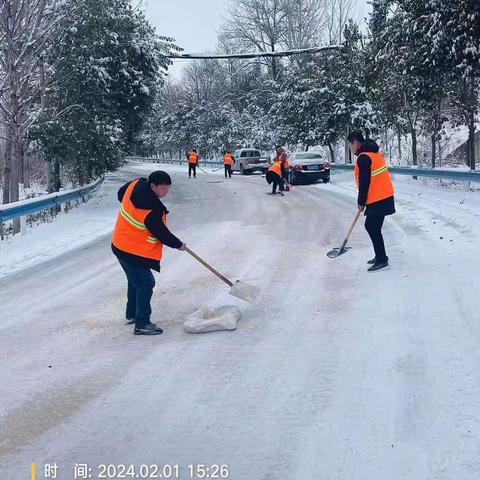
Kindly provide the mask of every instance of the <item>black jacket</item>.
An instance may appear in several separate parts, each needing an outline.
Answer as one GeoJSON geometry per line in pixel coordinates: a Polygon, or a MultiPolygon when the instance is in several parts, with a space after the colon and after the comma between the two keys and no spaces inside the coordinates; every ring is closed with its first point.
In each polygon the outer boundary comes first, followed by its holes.
{"type": "MultiPolygon", "coordinates": [[[[368,138],[362,145],[357,154],[357,165],[359,169],[359,190],[357,203],[362,206],[366,205],[367,198],[371,179],[371,159],[366,155],[362,155],[362,152],[369,152],[376,153],[379,151],[379,147],[376,142],[368,138]]],[[[385,199],[373,203],[366,206],[365,215],[390,215],[395,213],[394,197],[392,196],[385,199]]]]}
{"type": "MultiPolygon", "coordinates": [[[[173,235],[162,221],[163,213],[167,214],[169,213],[165,206],[151,189],[146,179],[140,178],[131,195],[131,201],[136,208],[152,210],[145,218],[144,222],[149,232],[159,240],[163,244],[169,247],[177,249],[182,246],[182,242],[174,235],[173,235]]],[[[132,264],[146,267],[160,272],[160,262],[123,251],[119,249],[112,244],[112,251],[118,257],[132,264]]],[[[126,191],[131,182],[128,182],[118,190],[118,200],[121,202],[126,191]]]]}

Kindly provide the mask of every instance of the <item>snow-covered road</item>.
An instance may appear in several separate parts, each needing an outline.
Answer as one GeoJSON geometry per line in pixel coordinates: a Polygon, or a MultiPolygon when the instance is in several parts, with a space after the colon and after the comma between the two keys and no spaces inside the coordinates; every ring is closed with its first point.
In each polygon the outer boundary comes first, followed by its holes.
{"type": "MultiPolygon", "coordinates": [[[[263,290],[256,305],[245,304],[227,295],[228,288],[185,253],[167,250],[154,295],[153,318],[166,332],[158,337],[135,337],[123,322],[126,279],[110,249],[110,235],[103,235],[49,260],[0,278],[0,480],[30,479],[30,464],[58,463],[60,480],[74,479],[74,464],[89,464],[96,479],[99,464],[178,464],[182,480],[191,478],[188,464],[227,464],[231,480],[478,480],[480,476],[480,347],[479,297],[476,284],[480,267],[477,245],[480,238],[479,193],[449,190],[403,179],[395,179],[398,215],[388,218],[384,229],[391,270],[367,275],[365,262],[373,255],[367,236],[361,225],[351,236],[352,251],[333,261],[324,254],[339,243],[355,213],[355,194],[349,174],[333,175],[331,184],[297,187],[283,198],[264,195],[268,186],[260,176],[226,179],[215,173],[190,180],[176,167],[163,167],[173,173],[174,185],[166,203],[171,211],[168,222],[175,234],[227,275],[259,286],[263,290]],[[243,314],[236,331],[193,335],[182,332],[183,318],[202,306],[237,305],[243,314]]],[[[108,179],[101,209],[115,219],[117,204],[114,192],[124,181],[152,168],[147,165],[132,165],[108,179]]]]}

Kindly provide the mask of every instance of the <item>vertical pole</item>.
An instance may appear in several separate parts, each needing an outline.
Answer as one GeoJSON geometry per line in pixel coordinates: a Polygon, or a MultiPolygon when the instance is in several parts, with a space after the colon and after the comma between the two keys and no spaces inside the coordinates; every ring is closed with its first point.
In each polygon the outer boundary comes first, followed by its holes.
{"type": "Polygon", "coordinates": [[[347,138],[350,132],[350,128],[348,124],[346,128],[345,145],[345,152],[344,154],[345,164],[350,164],[352,163],[351,158],[351,154],[347,138]]]}

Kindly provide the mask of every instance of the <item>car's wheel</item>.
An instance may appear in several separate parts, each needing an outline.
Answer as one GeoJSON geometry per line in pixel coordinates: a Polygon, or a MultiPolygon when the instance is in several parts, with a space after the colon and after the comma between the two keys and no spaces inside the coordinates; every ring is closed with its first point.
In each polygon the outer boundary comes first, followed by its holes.
{"type": "Polygon", "coordinates": [[[321,181],[323,181],[323,183],[328,183],[330,180],[330,178],[325,178],[321,181]]]}
{"type": "Polygon", "coordinates": [[[243,164],[241,164],[240,167],[240,171],[241,175],[245,175],[245,170],[243,164]]]}

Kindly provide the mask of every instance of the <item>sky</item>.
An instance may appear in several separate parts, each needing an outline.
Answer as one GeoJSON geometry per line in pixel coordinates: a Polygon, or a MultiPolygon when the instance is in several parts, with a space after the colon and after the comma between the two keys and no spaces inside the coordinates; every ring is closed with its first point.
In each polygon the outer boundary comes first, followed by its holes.
{"type": "MultiPolygon", "coordinates": [[[[147,17],[157,29],[159,34],[173,37],[177,45],[183,48],[185,53],[202,53],[214,49],[216,45],[217,35],[222,23],[222,15],[225,5],[224,0],[143,0],[147,17]]],[[[176,60],[168,72],[177,78],[181,76],[181,71],[187,61],[176,60]]]]}
{"type": "MultiPolygon", "coordinates": [[[[214,50],[216,43],[217,35],[222,26],[224,13],[228,2],[224,0],[132,0],[133,5],[142,4],[148,18],[157,29],[159,34],[173,37],[177,45],[184,48],[185,53],[201,53],[214,50]]],[[[368,4],[369,0],[357,0],[356,10],[356,18],[360,20],[366,17],[370,9],[368,4]]],[[[186,61],[175,61],[173,67],[170,67],[169,72],[174,78],[179,78],[186,61]]]]}

